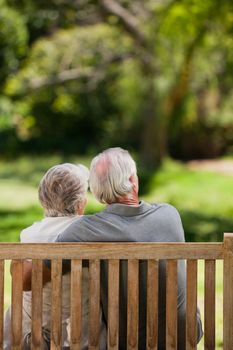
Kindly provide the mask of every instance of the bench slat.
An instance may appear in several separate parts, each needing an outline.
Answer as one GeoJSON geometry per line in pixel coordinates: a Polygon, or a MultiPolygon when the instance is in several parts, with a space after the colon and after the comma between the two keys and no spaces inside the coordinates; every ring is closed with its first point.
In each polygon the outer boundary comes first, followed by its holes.
{"type": "Polygon", "coordinates": [[[3,334],[4,316],[4,260],[0,260],[0,350],[4,349],[3,348],[3,334]]]}
{"type": "Polygon", "coordinates": [[[52,260],[52,267],[51,271],[52,283],[52,295],[51,326],[51,348],[52,350],[56,350],[61,349],[62,337],[62,332],[61,323],[62,315],[61,311],[62,303],[62,260],[52,260]]]}
{"type": "Polygon", "coordinates": [[[197,348],[197,343],[196,345],[197,337],[197,316],[196,318],[197,312],[197,260],[188,260],[187,263],[187,281],[186,312],[186,350],[196,350],[197,348]]]}
{"type": "Polygon", "coordinates": [[[21,349],[22,327],[22,294],[23,288],[22,279],[23,267],[22,260],[13,260],[12,263],[13,263],[12,268],[12,288],[11,321],[11,342],[12,346],[11,349],[13,350],[17,350],[21,349]]]}
{"type": "Polygon", "coordinates": [[[89,350],[95,350],[99,349],[99,345],[100,323],[100,261],[98,260],[90,260],[89,263],[89,313],[90,311],[89,318],[89,350]]]}
{"type": "Polygon", "coordinates": [[[224,311],[223,320],[223,350],[232,350],[233,338],[233,293],[233,237],[233,233],[226,233],[224,236],[224,255],[223,278],[223,313],[224,311]]]}
{"type": "Polygon", "coordinates": [[[42,332],[42,305],[43,301],[42,294],[42,260],[37,260],[37,259],[32,261],[32,342],[31,347],[32,345],[32,350],[40,350],[41,348],[42,332]]]}
{"type": "Polygon", "coordinates": [[[119,344],[119,260],[109,260],[108,269],[108,350],[118,350],[119,344]]]}
{"type": "Polygon", "coordinates": [[[167,263],[166,286],[166,350],[177,350],[177,260],[168,260],[167,263]]]}
{"type": "Polygon", "coordinates": [[[133,260],[128,260],[128,291],[127,296],[128,294],[127,315],[127,350],[138,350],[138,329],[139,307],[139,261],[135,259],[131,259],[133,260]]]}
{"type": "Polygon", "coordinates": [[[71,263],[71,342],[70,346],[71,350],[80,350],[81,344],[81,326],[82,306],[81,308],[82,302],[82,261],[78,259],[76,260],[72,260],[71,263]]]}
{"type": "Polygon", "coordinates": [[[204,333],[205,339],[204,344],[205,342],[205,350],[214,350],[215,348],[215,260],[206,260],[205,263],[205,294],[204,299],[205,297],[204,318],[204,324],[205,328],[204,333]]]}
{"type": "Polygon", "coordinates": [[[158,346],[158,260],[148,260],[147,284],[147,350],[157,350],[158,346]]]}

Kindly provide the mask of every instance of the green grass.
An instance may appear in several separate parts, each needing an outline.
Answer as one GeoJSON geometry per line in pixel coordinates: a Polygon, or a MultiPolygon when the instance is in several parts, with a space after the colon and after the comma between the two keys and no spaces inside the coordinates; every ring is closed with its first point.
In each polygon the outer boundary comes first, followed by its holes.
{"type": "MultiPolygon", "coordinates": [[[[172,204],[177,207],[181,215],[186,235],[186,240],[191,241],[221,241],[223,237],[223,232],[231,231],[233,227],[233,177],[225,175],[206,172],[192,171],[180,163],[167,160],[160,171],[151,176],[149,187],[149,193],[141,197],[151,202],[167,202],[172,204]]],[[[35,221],[40,219],[42,215],[42,211],[38,203],[37,196],[37,186],[42,176],[49,167],[62,162],[79,162],[90,165],[90,158],[76,157],[72,157],[65,159],[58,157],[40,157],[36,158],[24,157],[16,161],[6,162],[0,161],[0,241],[17,241],[20,230],[35,221]]],[[[91,195],[89,195],[86,213],[91,213],[101,210],[102,206],[95,201],[91,195]]]]}
{"type": "Polygon", "coordinates": [[[223,232],[230,232],[233,228],[233,176],[229,176],[215,173],[189,170],[185,165],[167,160],[160,171],[151,178],[150,183],[150,192],[145,198],[151,202],[167,202],[174,205],[179,211],[181,215],[186,235],[186,240],[191,241],[222,241],[223,237],[223,232]]]}
{"type": "MultiPolygon", "coordinates": [[[[141,198],[151,202],[167,202],[175,205],[181,214],[187,241],[222,241],[223,233],[233,231],[233,177],[219,174],[189,170],[185,165],[167,160],[161,170],[150,177],[149,192],[141,198]]],[[[62,162],[78,162],[89,165],[90,159],[78,157],[63,159],[59,157],[50,157],[30,158],[24,157],[12,162],[0,162],[0,241],[18,241],[20,231],[42,217],[43,213],[37,201],[37,188],[40,178],[49,167],[62,162]]],[[[217,262],[216,296],[217,350],[222,349],[222,262],[217,262]]],[[[204,294],[204,263],[200,260],[199,265],[198,303],[203,316],[204,294]]],[[[5,308],[10,302],[10,289],[11,279],[9,273],[9,261],[6,265],[5,294],[5,308]]],[[[93,213],[100,210],[104,207],[97,203],[89,193],[86,213],[93,213]]],[[[198,349],[203,349],[203,339],[198,349]]]]}
{"type": "Polygon", "coordinates": [[[87,166],[90,164],[91,158],[79,156],[74,157],[74,156],[65,157],[57,156],[41,156],[29,157],[25,156],[19,158],[14,161],[10,161],[0,160],[0,180],[13,180],[19,183],[30,185],[37,186],[41,178],[45,172],[47,170],[51,167],[58,164],[67,162],[76,163],[81,163],[87,166]]]}

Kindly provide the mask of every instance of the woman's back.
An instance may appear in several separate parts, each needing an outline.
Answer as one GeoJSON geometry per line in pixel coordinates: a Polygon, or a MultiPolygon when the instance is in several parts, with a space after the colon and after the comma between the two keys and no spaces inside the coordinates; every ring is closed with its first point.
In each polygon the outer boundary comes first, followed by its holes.
{"type": "MultiPolygon", "coordinates": [[[[71,223],[79,218],[78,216],[64,217],[47,217],[40,221],[25,229],[21,232],[20,239],[21,243],[46,243],[55,241],[59,233],[69,226],[71,223]]],[[[62,277],[62,332],[63,346],[68,346],[69,344],[70,300],[70,274],[67,274],[62,277]]],[[[44,329],[50,331],[51,327],[51,282],[48,282],[43,288],[43,303],[42,310],[43,318],[42,325],[44,329]]],[[[23,328],[26,330],[30,329],[31,325],[31,292],[23,292],[23,305],[24,319],[23,328]]],[[[83,268],[83,292],[82,309],[84,314],[88,314],[88,268],[83,268]]],[[[87,329],[87,322],[84,318],[83,330],[87,329]]],[[[83,338],[86,338],[85,333],[83,338]]]]}

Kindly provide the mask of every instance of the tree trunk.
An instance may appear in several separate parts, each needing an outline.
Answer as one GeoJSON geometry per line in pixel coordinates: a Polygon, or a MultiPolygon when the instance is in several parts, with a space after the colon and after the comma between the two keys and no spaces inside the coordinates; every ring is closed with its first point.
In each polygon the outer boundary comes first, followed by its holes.
{"type": "Polygon", "coordinates": [[[166,121],[161,111],[161,104],[159,100],[156,95],[156,90],[154,84],[154,79],[156,75],[153,67],[145,66],[143,68],[144,81],[147,82],[145,90],[144,99],[143,119],[142,134],[140,150],[140,161],[144,170],[149,171],[155,170],[161,165],[163,160],[167,153],[167,135],[166,121]]]}

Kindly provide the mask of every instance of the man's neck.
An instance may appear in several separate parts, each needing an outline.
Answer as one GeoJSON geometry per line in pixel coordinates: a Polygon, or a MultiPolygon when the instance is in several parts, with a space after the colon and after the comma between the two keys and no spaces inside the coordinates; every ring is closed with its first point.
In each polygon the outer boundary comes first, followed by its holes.
{"type": "Polygon", "coordinates": [[[139,199],[137,194],[135,193],[131,194],[130,196],[120,197],[117,199],[116,203],[128,205],[134,206],[138,206],[139,204],[139,199]]]}

